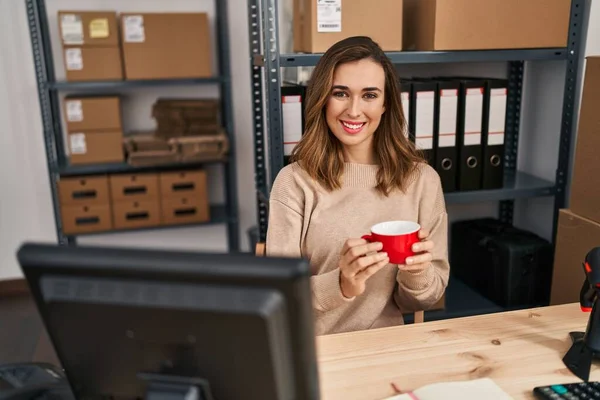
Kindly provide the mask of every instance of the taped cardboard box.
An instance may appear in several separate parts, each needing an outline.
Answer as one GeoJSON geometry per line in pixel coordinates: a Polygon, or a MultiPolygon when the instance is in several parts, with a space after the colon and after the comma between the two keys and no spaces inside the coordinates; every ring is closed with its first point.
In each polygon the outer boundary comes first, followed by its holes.
{"type": "Polygon", "coordinates": [[[425,51],[446,50],[473,50],[496,49],[538,48],[567,47],[571,0],[487,0],[483,1],[463,0],[405,0],[404,17],[404,49],[425,51]]]}
{"type": "Polygon", "coordinates": [[[215,135],[190,136],[173,138],[168,141],[180,156],[181,161],[186,162],[216,160],[221,160],[225,158],[229,150],[229,142],[226,134],[223,132],[215,135]]]}
{"type": "Polygon", "coordinates": [[[73,132],[68,134],[69,154],[70,164],[86,164],[109,163],[124,162],[124,157],[122,133],[119,129],[111,131],[99,131],[73,132]]]}
{"type": "Polygon", "coordinates": [[[67,81],[92,81],[123,80],[123,71],[120,51],[118,47],[93,47],[72,46],[63,48],[64,62],[67,81]]]}
{"type": "Polygon", "coordinates": [[[116,96],[76,96],[72,95],[65,98],[63,104],[63,109],[67,132],[103,130],[122,130],[121,105],[120,98],[116,96]]]}
{"type": "Polygon", "coordinates": [[[168,138],[191,135],[216,134],[220,130],[219,101],[211,99],[167,99],[163,98],[157,100],[153,106],[152,115],[157,124],[157,135],[164,138],[168,138]]]}
{"type": "Polygon", "coordinates": [[[212,55],[208,17],[206,13],[123,13],[120,15],[121,39],[126,79],[168,79],[212,77],[212,55]]]}
{"type": "Polygon", "coordinates": [[[323,53],[335,43],[345,38],[353,36],[369,36],[382,47],[383,51],[400,51],[403,47],[403,0],[377,0],[376,4],[371,0],[331,0],[325,1],[305,0],[294,0],[294,20],[293,24],[294,52],[317,53],[323,53]]]}
{"type": "Polygon", "coordinates": [[[600,106],[600,56],[587,57],[584,79],[576,147],[574,157],[574,164],[570,194],[570,209],[577,214],[600,223],[600,173],[600,160],[597,155],[600,148],[600,114],[598,110],[600,106]]]}

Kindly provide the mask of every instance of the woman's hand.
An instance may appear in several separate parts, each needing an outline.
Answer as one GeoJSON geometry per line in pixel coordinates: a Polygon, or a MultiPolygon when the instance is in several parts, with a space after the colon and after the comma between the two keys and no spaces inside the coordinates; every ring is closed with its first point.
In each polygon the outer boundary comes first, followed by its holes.
{"type": "Polygon", "coordinates": [[[416,273],[420,272],[426,269],[431,265],[432,257],[430,250],[432,250],[434,246],[433,241],[426,239],[429,235],[429,230],[421,229],[418,234],[421,241],[413,244],[412,249],[416,254],[406,259],[406,264],[399,264],[398,267],[401,270],[416,273]]]}
{"type": "Polygon", "coordinates": [[[346,298],[351,298],[359,295],[363,293],[365,289],[367,280],[378,271],[389,263],[389,258],[386,252],[379,252],[382,248],[382,244],[378,242],[370,243],[363,239],[348,239],[343,246],[339,263],[340,273],[340,285],[342,293],[346,298]]]}

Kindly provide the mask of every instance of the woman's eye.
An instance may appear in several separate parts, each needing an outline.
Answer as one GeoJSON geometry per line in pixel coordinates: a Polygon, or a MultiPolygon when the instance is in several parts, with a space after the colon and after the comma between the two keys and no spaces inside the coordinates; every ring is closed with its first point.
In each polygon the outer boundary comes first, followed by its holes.
{"type": "Polygon", "coordinates": [[[333,95],[335,97],[345,97],[346,95],[346,93],[342,92],[334,92],[333,95]]]}
{"type": "Polygon", "coordinates": [[[378,96],[374,93],[366,93],[365,96],[365,98],[370,99],[376,99],[377,97],[378,96]]]}

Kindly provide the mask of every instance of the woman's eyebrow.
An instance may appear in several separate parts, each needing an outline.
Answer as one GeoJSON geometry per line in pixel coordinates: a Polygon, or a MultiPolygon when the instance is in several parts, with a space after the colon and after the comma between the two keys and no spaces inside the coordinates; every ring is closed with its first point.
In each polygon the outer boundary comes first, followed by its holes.
{"type": "MultiPolygon", "coordinates": [[[[377,91],[382,92],[380,91],[382,90],[377,87],[367,87],[362,89],[363,93],[365,91],[377,91]]],[[[331,88],[334,89],[345,90],[349,90],[349,88],[348,86],[340,85],[335,85],[331,88]]]]}

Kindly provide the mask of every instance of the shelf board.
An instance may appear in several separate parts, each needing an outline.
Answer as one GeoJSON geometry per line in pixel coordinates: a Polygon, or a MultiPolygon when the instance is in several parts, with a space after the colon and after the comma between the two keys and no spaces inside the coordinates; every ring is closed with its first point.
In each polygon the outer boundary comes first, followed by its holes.
{"type": "Polygon", "coordinates": [[[103,231],[86,233],[80,234],[66,235],[74,238],[83,236],[106,235],[135,232],[156,231],[168,229],[192,227],[205,226],[220,224],[225,224],[231,221],[231,218],[228,216],[226,206],[218,204],[214,204],[210,206],[210,221],[202,223],[192,223],[172,225],[164,225],[140,228],[124,229],[115,229],[107,231],[103,231]]]}
{"type": "Polygon", "coordinates": [[[499,189],[469,191],[465,191],[445,193],[445,199],[447,204],[467,203],[493,201],[509,200],[521,198],[526,198],[548,196],[553,195],[555,191],[555,186],[552,182],[541,179],[529,174],[518,171],[515,175],[507,178],[504,187],[499,189]]]}
{"type": "Polygon", "coordinates": [[[222,77],[211,77],[209,78],[197,78],[175,79],[160,79],[138,80],[104,81],[81,81],[70,82],[66,81],[48,82],[46,84],[47,89],[53,90],[70,91],[83,91],[106,90],[113,90],[131,88],[145,87],[162,86],[177,85],[182,86],[215,84],[223,81],[222,77]]]}
{"type": "MultiPolygon", "coordinates": [[[[567,48],[545,48],[543,49],[522,49],[462,51],[415,51],[385,52],[394,64],[415,64],[438,63],[473,62],[529,61],[532,60],[565,60],[567,57],[567,48]]],[[[290,67],[315,66],[323,53],[312,54],[294,53],[293,54],[280,54],[280,67],[290,67]]]]}
{"type": "Polygon", "coordinates": [[[158,165],[139,166],[135,166],[125,163],[97,164],[89,165],[71,165],[59,168],[58,174],[64,177],[71,176],[96,175],[118,173],[135,173],[142,172],[163,171],[201,167],[205,165],[218,164],[223,164],[227,163],[227,159],[216,159],[210,160],[187,163],[178,163],[158,165]]]}

